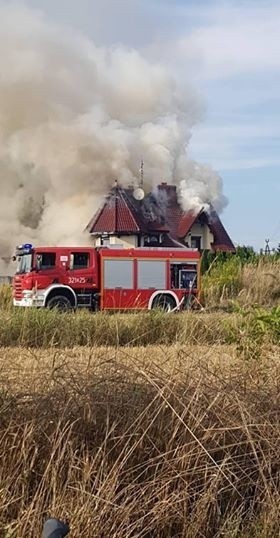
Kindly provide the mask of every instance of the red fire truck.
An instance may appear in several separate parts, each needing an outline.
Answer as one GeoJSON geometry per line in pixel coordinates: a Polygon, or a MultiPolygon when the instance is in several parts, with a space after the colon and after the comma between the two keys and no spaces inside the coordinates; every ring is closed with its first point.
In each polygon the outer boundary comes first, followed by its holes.
{"type": "Polygon", "coordinates": [[[15,306],[58,308],[62,310],[81,308],[88,308],[94,311],[102,310],[127,310],[160,308],[167,311],[179,310],[189,308],[199,294],[200,280],[200,256],[197,250],[182,248],[118,248],[102,247],[98,248],[86,247],[35,247],[30,244],[23,244],[16,249],[17,269],[13,281],[13,301],[15,306]]]}

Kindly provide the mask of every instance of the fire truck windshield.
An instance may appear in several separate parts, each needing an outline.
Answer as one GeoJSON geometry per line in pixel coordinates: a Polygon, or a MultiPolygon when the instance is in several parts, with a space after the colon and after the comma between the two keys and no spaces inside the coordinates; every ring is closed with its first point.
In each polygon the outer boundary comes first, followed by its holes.
{"type": "Polygon", "coordinates": [[[18,257],[17,261],[18,261],[17,265],[17,269],[16,273],[18,274],[22,274],[30,272],[32,268],[32,254],[30,253],[31,254],[26,254],[19,256],[18,257]]]}

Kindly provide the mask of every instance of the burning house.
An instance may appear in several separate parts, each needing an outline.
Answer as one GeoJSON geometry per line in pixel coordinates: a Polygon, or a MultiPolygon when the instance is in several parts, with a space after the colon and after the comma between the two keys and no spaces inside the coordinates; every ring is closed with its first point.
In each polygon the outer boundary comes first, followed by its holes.
{"type": "Polygon", "coordinates": [[[203,208],[199,210],[186,212],[180,207],[176,186],[165,183],[161,183],[154,191],[146,195],[142,188],[123,188],[117,184],[109,192],[102,205],[89,223],[86,229],[91,235],[96,246],[120,244],[124,247],[151,246],[172,247],[188,247],[206,250],[234,252],[235,248],[218,215],[214,209],[207,211],[203,208]]]}

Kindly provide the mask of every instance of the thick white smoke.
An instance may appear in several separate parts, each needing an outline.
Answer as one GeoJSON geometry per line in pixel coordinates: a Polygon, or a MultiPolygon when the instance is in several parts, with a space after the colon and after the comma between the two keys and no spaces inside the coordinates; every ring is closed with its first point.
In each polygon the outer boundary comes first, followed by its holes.
{"type": "Polygon", "coordinates": [[[187,156],[187,148],[191,134],[191,129],[198,116],[200,104],[190,91],[181,90],[162,66],[152,65],[135,50],[97,48],[85,38],[49,24],[40,13],[26,8],[1,6],[0,11],[0,187],[0,257],[10,256],[15,245],[22,241],[31,241],[37,244],[84,244],[89,238],[81,233],[103,197],[117,177],[121,185],[126,185],[138,181],[140,160],[144,157],[146,188],[164,181],[179,184],[182,204],[187,209],[210,202],[219,209],[224,203],[221,180],[215,173],[190,161],[187,156]]]}

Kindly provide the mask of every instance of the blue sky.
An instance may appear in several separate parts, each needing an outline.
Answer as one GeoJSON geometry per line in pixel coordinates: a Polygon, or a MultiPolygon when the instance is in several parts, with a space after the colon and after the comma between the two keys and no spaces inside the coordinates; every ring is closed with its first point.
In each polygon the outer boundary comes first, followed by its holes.
{"type": "Polygon", "coordinates": [[[20,2],[44,11],[50,19],[69,26],[86,34],[99,45],[121,44],[138,49],[149,58],[166,64],[178,79],[194,88],[202,100],[204,112],[199,123],[194,127],[192,140],[189,148],[191,157],[211,165],[222,176],[224,183],[224,193],[230,202],[223,213],[222,219],[234,241],[240,244],[251,244],[258,248],[264,246],[264,238],[270,238],[272,246],[280,243],[280,218],[278,206],[280,197],[280,120],[280,1],[230,1],[140,0],[65,0],[28,0],[20,2]]]}

